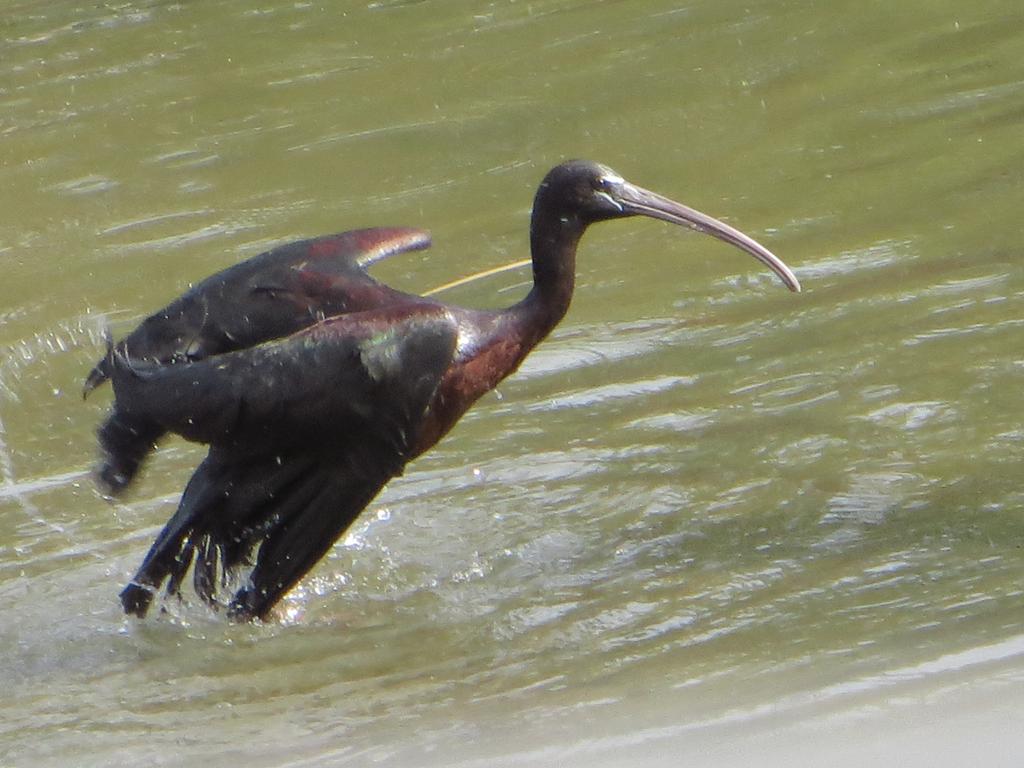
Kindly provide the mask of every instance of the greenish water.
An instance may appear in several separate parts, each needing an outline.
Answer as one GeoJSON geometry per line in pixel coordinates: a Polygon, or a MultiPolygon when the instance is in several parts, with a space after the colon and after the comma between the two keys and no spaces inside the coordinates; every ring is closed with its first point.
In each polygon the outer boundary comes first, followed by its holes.
{"type": "MultiPolygon", "coordinates": [[[[87,3],[13,1],[0,22],[0,631],[0,763],[7,765],[418,765],[741,765],[784,764],[1017,765],[1024,665],[1024,488],[1021,213],[1024,208],[1024,17],[1015,3],[633,2],[87,3]],[[238,628],[192,604],[159,621],[125,621],[116,600],[202,453],[179,441],[165,445],[129,498],[112,506],[97,495],[87,474],[107,393],[83,403],[79,391],[108,325],[120,333],[196,279],[284,240],[388,223],[431,228],[435,247],[379,266],[378,277],[418,290],[526,255],[529,201],[544,171],[570,155],[605,161],[632,180],[728,220],[763,241],[797,270],[806,292],[792,296],[750,259],[715,242],[645,220],[595,226],[581,248],[578,296],[563,325],[494,396],[486,397],[442,444],[393,484],[288,602],[281,624],[238,628]]],[[[449,299],[474,306],[506,305],[521,296],[529,274],[522,270],[451,291],[449,299]]]]}

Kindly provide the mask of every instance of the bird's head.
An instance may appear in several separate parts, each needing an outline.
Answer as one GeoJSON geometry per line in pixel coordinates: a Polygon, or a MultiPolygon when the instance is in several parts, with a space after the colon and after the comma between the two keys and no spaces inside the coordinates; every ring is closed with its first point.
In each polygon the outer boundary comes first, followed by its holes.
{"type": "Polygon", "coordinates": [[[788,267],[766,248],[748,236],[723,222],[684,205],[630,183],[608,166],[585,160],[570,160],[555,167],[546,176],[539,187],[534,205],[535,216],[541,208],[566,220],[575,219],[583,226],[606,220],[631,216],[647,216],[683,226],[713,236],[747,252],[770,268],[793,291],[800,291],[799,281],[788,267]]]}
{"type": "Polygon", "coordinates": [[[610,168],[601,164],[584,160],[571,160],[554,167],[543,180],[538,191],[538,200],[560,211],[565,215],[575,215],[587,224],[634,214],[626,210],[621,200],[628,184],[622,177],[610,168]]]}

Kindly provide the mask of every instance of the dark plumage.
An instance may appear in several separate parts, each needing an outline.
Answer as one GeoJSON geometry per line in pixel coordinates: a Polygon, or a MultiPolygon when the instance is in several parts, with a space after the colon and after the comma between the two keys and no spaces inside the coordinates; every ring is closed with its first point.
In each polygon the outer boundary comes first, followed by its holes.
{"type": "MultiPolygon", "coordinates": [[[[289,335],[329,316],[371,308],[400,295],[369,277],[365,270],[372,264],[391,255],[430,247],[429,233],[409,228],[377,228],[353,231],[287,244],[228,268],[200,282],[168,306],[147,318],[116,347],[118,355],[132,360],[168,364],[188,363],[289,335]]],[[[166,430],[153,421],[129,418],[117,402],[98,433],[103,459],[95,474],[105,492],[116,495],[131,482],[149,452],[166,430]]],[[[89,373],[84,388],[85,396],[112,376],[112,349],[89,373]]]]}
{"type": "Polygon", "coordinates": [[[527,354],[564,316],[573,293],[576,246],[588,224],[640,214],[703,231],[742,249],[769,266],[794,291],[800,286],[788,268],[761,245],[721,222],[628,183],[605,166],[575,160],[555,167],[542,182],[535,198],[531,227],[534,285],[525,299],[507,309],[493,312],[458,308],[394,290],[370,278],[365,268],[386,255],[428,246],[429,236],[417,230],[363,230],[284,246],[207,278],[112,348],[87,379],[86,391],[111,378],[116,402],[99,435],[104,457],[97,474],[104,488],[117,493],[129,483],[155,440],[169,431],[211,447],[190,481],[178,507],[121,597],[125,611],[142,616],[162,583],[175,594],[191,564],[196,592],[213,605],[225,576],[251,563],[250,575],[227,604],[230,616],[243,619],[262,617],[314,565],[389,480],[442,437],[480,396],[516,369],[527,354]]]}

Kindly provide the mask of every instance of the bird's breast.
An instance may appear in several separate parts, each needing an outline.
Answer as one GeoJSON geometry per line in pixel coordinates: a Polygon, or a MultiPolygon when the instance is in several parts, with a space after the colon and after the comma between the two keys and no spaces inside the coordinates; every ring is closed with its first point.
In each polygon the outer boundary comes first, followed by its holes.
{"type": "Polygon", "coordinates": [[[446,434],[478,399],[492,389],[503,379],[515,371],[526,352],[520,340],[476,331],[460,329],[455,358],[443,377],[430,404],[417,443],[414,455],[418,455],[431,447],[446,434]]]}

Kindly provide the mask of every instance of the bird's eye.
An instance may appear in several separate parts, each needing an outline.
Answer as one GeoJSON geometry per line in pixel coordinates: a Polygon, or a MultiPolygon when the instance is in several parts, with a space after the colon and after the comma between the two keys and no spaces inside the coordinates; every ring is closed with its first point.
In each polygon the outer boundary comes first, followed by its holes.
{"type": "Polygon", "coordinates": [[[619,176],[600,175],[594,181],[594,191],[599,194],[614,199],[622,189],[625,180],[619,176]]]}
{"type": "Polygon", "coordinates": [[[606,174],[601,174],[595,181],[595,190],[610,193],[619,189],[625,180],[616,175],[606,174]]]}

